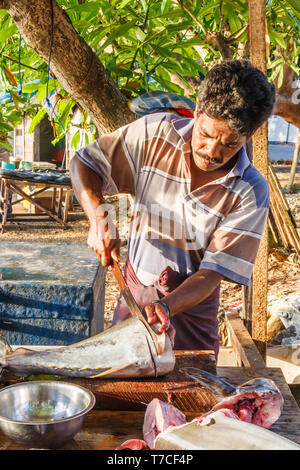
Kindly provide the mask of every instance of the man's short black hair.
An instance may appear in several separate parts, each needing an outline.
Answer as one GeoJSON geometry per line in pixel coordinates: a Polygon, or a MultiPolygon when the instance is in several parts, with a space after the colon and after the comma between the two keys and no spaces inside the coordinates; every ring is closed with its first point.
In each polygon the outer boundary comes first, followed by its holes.
{"type": "Polygon", "coordinates": [[[213,118],[224,119],[232,130],[237,131],[242,135],[250,136],[252,132],[262,125],[270,117],[275,101],[275,89],[274,85],[270,84],[263,72],[251,65],[250,61],[246,60],[227,60],[222,63],[213,67],[207,74],[199,87],[198,102],[198,115],[204,113],[213,118]]]}

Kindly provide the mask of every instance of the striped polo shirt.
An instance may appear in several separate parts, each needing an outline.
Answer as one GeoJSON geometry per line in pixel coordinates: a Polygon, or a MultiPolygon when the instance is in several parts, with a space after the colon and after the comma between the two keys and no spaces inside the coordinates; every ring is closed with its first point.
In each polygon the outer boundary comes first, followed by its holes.
{"type": "Polygon", "coordinates": [[[148,286],[157,281],[160,274],[167,266],[189,277],[199,269],[208,269],[218,272],[228,280],[245,285],[249,285],[258,248],[268,213],[269,203],[269,188],[267,182],[249,160],[244,147],[240,150],[236,164],[226,175],[191,192],[191,141],[194,119],[180,117],[170,113],[155,113],[143,117],[123,127],[112,133],[101,137],[77,152],[79,159],[101,176],[103,192],[107,194],[128,193],[134,197],[128,243],[128,257],[138,279],[143,285],[148,286]]]}

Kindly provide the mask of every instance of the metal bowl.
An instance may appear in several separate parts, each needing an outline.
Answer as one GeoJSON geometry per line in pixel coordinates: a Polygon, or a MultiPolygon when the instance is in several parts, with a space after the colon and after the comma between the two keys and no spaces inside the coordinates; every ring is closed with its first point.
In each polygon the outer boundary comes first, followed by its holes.
{"type": "Polygon", "coordinates": [[[35,448],[58,448],[73,437],[81,428],[86,413],[92,409],[95,404],[95,397],[90,391],[80,386],[64,382],[46,381],[33,381],[11,385],[0,390],[0,427],[3,433],[16,442],[23,446],[35,448]]]}

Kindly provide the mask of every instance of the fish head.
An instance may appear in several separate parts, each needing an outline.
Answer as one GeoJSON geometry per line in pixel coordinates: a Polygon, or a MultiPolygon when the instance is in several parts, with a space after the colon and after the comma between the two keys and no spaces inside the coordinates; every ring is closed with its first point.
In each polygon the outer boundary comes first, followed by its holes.
{"type": "Polygon", "coordinates": [[[235,412],[241,420],[250,422],[257,425],[268,429],[280,416],[283,408],[283,398],[280,391],[273,381],[269,379],[257,378],[249,381],[237,387],[234,393],[223,400],[213,407],[213,411],[223,408],[229,408],[235,412]]]}
{"type": "Polygon", "coordinates": [[[235,394],[251,393],[255,392],[259,394],[268,394],[274,393],[272,394],[280,393],[279,389],[278,388],[274,382],[270,379],[262,378],[256,378],[248,381],[244,383],[236,388],[235,394]]]}

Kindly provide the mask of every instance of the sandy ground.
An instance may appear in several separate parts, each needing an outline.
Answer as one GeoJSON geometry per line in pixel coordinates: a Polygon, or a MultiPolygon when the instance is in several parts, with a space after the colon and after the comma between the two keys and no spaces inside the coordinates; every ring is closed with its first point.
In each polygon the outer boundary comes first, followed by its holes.
{"type": "MultiPolygon", "coordinates": [[[[69,229],[63,229],[58,223],[47,221],[41,222],[37,225],[30,225],[16,230],[11,228],[6,232],[0,234],[0,241],[24,241],[57,243],[62,242],[71,243],[86,242],[88,231],[88,224],[85,215],[78,209],[70,214],[69,221],[69,229]]],[[[269,294],[277,294],[285,291],[300,292],[300,267],[299,256],[296,256],[294,252],[289,252],[281,248],[270,249],[268,271],[268,290],[269,294]]],[[[222,282],[220,309],[220,313],[227,311],[230,306],[236,303],[241,302],[242,296],[241,286],[227,282],[222,282]]],[[[105,327],[109,326],[114,308],[119,294],[119,289],[109,269],[107,275],[105,309],[105,327]]],[[[299,189],[290,194],[286,194],[292,213],[300,230],[300,167],[298,167],[294,184],[299,185],[299,189]]],[[[283,188],[287,184],[291,166],[286,165],[274,166],[280,182],[283,188]]],[[[118,227],[121,234],[126,234],[129,220],[128,218],[117,217],[118,227]]],[[[124,235],[121,250],[121,267],[124,264],[127,253],[127,244],[124,235]]],[[[118,208],[118,197],[106,199],[108,203],[112,203],[118,208]]],[[[224,344],[226,344],[226,338],[223,338],[224,344]]]]}

